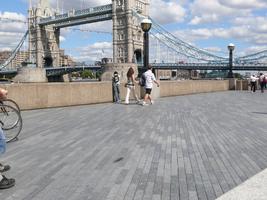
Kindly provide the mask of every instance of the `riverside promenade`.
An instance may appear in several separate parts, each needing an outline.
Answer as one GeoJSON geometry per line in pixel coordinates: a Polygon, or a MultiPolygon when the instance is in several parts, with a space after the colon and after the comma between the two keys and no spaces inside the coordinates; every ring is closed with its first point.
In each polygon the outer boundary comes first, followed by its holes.
{"type": "Polygon", "coordinates": [[[16,186],[10,189],[0,191],[0,200],[199,200],[214,200],[244,182],[267,167],[267,94],[234,91],[226,92],[206,93],[157,99],[154,105],[149,106],[114,104],[109,103],[92,105],[36,110],[22,112],[24,124],[19,140],[8,144],[7,153],[0,158],[2,162],[9,164],[13,167],[6,176],[16,178],[16,186]]]}

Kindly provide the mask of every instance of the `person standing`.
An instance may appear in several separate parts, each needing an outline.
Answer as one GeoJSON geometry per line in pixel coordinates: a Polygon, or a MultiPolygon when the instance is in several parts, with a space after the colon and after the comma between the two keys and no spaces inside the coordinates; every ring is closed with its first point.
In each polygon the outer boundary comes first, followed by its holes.
{"type": "MultiPolygon", "coordinates": [[[[10,166],[8,165],[4,165],[0,163],[0,189],[6,189],[11,187],[15,185],[15,179],[11,178],[6,178],[2,173],[9,170],[10,168],[10,166]]],[[[0,128],[0,154],[4,154],[6,150],[6,140],[5,136],[1,127],[0,128]]],[[[6,99],[7,91],[7,90],[0,88],[0,99],[6,99]]]]}
{"type": "Polygon", "coordinates": [[[143,103],[143,105],[148,105],[147,102],[147,100],[149,100],[151,105],[154,103],[152,99],[151,94],[153,86],[153,82],[157,84],[157,87],[159,87],[159,83],[156,80],[154,73],[152,72],[152,68],[150,64],[148,67],[148,70],[144,73],[145,79],[146,80],[145,83],[145,95],[143,103]]]}
{"type": "Polygon", "coordinates": [[[250,77],[251,87],[251,91],[254,92],[256,91],[256,86],[257,78],[254,74],[250,77]]]}
{"type": "Polygon", "coordinates": [[[259,82],[261,89],[261,93],[264,93],[265,81],[265,75],[262,73],[261,72],[259,78],[259,82]]]}
{"type": "Polygon", "coordinates": [[[132,91],[134,96],[136,100],[136,103],[139,103],[140,101],[136,93],[135,87],[135,83],[139,83],[135,80],[134,75],[134,69],[131,67],[130,67],[127,73],[127,81],[126,86],[127,90],[125,100],[125,104],[129,104],[129,99],[131,91],[132,91]]]}
{"type": "Polygon", "coordinates": [[[112,78],[112,82],[113,94],[113,101],[117,103],[119,103],[121,101],[120,98],[120,77],[117,71],[115,71],[112,78]]]}

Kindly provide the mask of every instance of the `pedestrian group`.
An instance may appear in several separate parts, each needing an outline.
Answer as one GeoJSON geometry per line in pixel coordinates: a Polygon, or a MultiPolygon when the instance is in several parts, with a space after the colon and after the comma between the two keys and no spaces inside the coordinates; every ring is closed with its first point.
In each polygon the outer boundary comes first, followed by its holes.
{"type": "Polygon", "coordinates": [[[264,93],[264,89],[266,88],[267,80],[267,75],[265,75],[262,73],[260,73],[258,77],[254,74],[250,77],[251,92],[254,92],[252,93],[256,92],[257,88],[257,82],[259,85],[262,93],[264,93]]]}
{"type": "MultiPolygon", "coordinates": [[[[125,85],[126,89],[126,91],[125,104],[128,105],[130,96],[132,94],[135,99],[135,102],[144,106],[148,105],[152,105],[154,102],[152,99],[151,94],[153,87],[153,83],[157,84],[158,88],[159,87],[159,83],[156,79],[154,73],[152,72],[152,68],[149,64],[147,71],[142,74],[140,80],[137,80],[137,79],[134,74],[135,74],[134,69],[130,67],[127,73],[127,81],[125,85]],[[136,92],[136,85],[140,85],[144,88],[145,94],[143,101],[140,100],[136,92]]],[[[117,71],[116,70],[113,74],[112,80],[113,96],[113,100],[116,104],[117,103],[121,102],[120,95],[120,76],[119,76],[117,71]]]]}

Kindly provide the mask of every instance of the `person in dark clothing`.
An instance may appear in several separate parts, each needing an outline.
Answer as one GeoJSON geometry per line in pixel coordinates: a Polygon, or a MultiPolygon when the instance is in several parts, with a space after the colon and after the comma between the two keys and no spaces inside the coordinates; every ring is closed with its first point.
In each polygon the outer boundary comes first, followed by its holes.
{"type": "Polygon", "coordinates": [[[117,71],[115,71],[112,78],[112,82],[113,94],[113,102],[119,103],[121,101],[120,98],[120,77],[117,71]]]}

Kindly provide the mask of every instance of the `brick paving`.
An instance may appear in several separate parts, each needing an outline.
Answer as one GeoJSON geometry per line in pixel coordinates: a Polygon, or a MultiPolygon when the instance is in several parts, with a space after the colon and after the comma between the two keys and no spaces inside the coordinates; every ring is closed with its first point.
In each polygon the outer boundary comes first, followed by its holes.
{"type": "Polygon", "coordinates": [[[209,93],[157,99],[155,104],[151,106],[112,104],[104,104],[26,111],[22,112],[24,123],[23,130],[18,141],[8,144],[7,153],[1,157],[1,161],[12,165],[12,169],[8,172],[6,176],[16,178],[16,186],[10,189],[0,191],[0,200],[199,200],[213,200],[235,187],[267,167],[267,94],[245,92],[230,91],[226,92],[209,93]]]}

